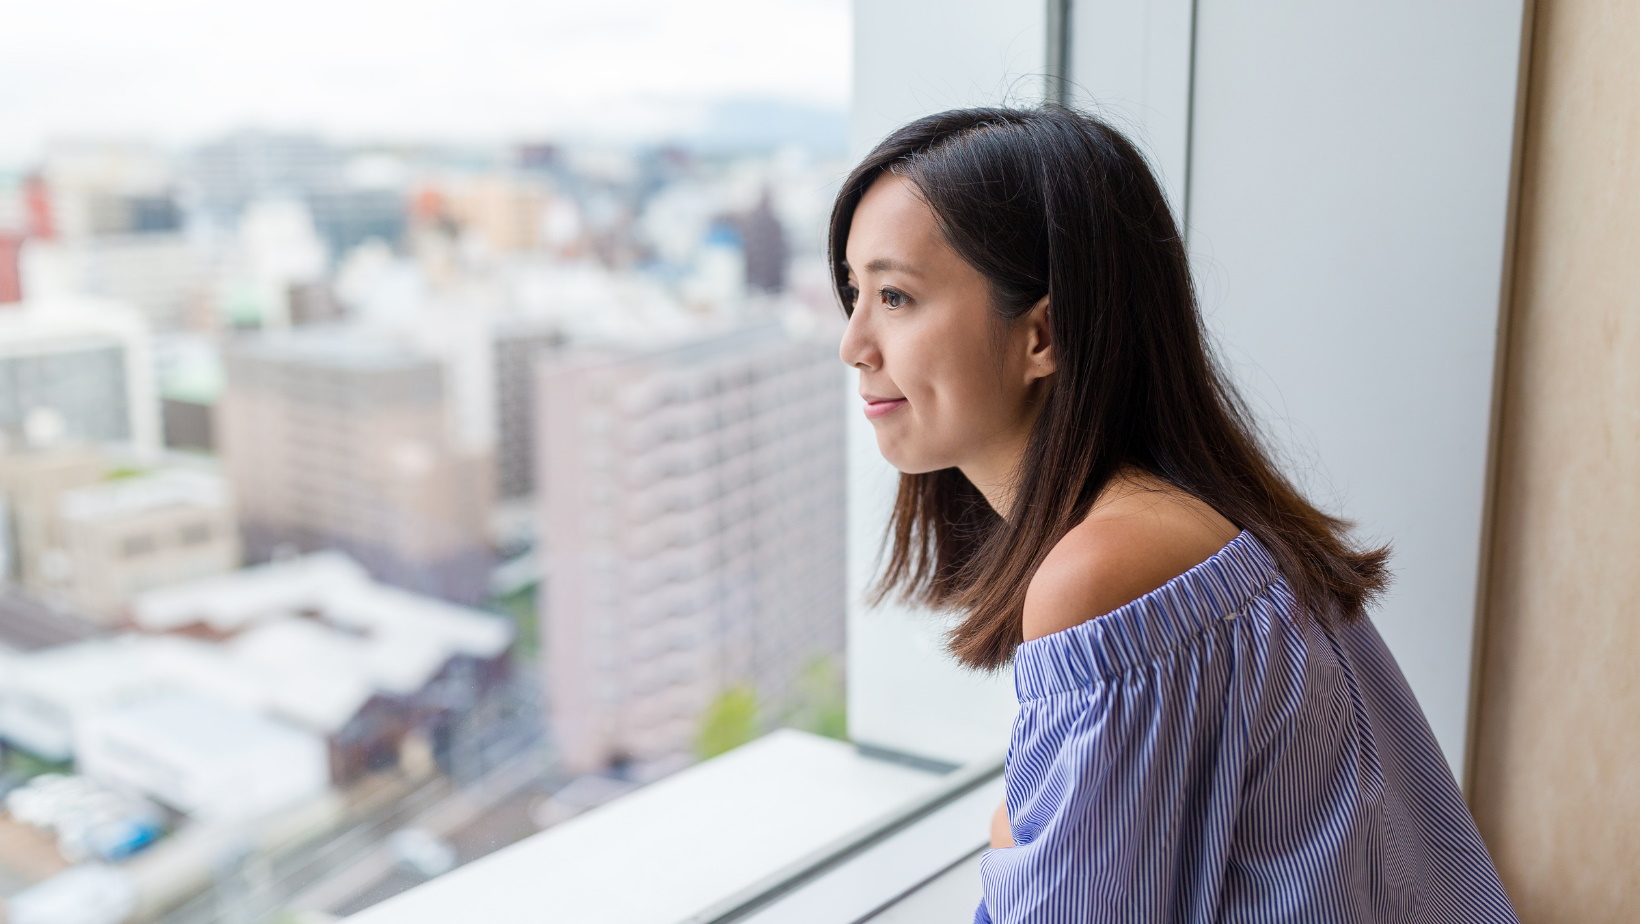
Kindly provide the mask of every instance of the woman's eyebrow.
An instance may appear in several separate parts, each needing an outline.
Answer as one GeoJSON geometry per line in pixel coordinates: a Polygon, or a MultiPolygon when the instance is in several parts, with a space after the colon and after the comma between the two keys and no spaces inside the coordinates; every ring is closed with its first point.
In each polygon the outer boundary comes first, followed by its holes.
{"type": "Polygon", "coordinates": [[[920,274],[915,267],[908,263],[890,258],[878,258],[867,263],[865,269],[869,272],[897,272],[915,276],[920,274]]]}

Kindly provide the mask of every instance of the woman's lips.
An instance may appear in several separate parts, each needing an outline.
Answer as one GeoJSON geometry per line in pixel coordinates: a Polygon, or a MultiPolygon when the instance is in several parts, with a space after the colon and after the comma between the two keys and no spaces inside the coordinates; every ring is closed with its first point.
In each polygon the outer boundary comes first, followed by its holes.
{"type": "Polygon", "coordinates": [[[864,407],[864,413],[869,418],[876,418],[891,413],[907,403],[907,399],[902,398],[888,400],[876,401],[867,400],[864,407]]]}

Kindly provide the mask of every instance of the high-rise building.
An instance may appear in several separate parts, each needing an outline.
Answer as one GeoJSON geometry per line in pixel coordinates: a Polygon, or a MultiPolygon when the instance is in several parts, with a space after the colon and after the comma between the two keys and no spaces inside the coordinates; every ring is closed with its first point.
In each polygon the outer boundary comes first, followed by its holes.
{"type": "Polygon", "coordinates": [[[213,219],[230,226],[250,202],[267,197],[304,198],[311,192],[336,188],[344,182],[347,153],[311,135],[242,131],[211,141],[193,152],[190,175],[201,208],[213,219]]]}
{"type": "Polygon", "coordinates": [[[457,602],[474,603],[484,599],[492,556],[486,535],[486,516],[494,487],[489,457],[458,452],[453,444],[442,364],[391,340],[366,337],[340,329],[304,328],[239,340],[226,350],[226,385],[217,416],[220,446],[237,496],[247,559],[264,562],[284,548],[305,551],[334,548],[352,555],[380,581],[457,602]]]}
{"type": "Polygon", "coordinates": [[[119,302],[82,297],[32,297],[14,305],[0,306],[0,439],[11,445],[69,440],[129,443],[142,450],[160,446],[160,418],[148,325],[138,312],[119,302]]]}
{"type": "Polygon", "coordinates": [[[527,497],[535,490],[537,432],[536,395],[533,364],[543,352],[562,345],[565,339],[555,328],[520,320],[515,322],[501,321],[495,328],[493,361],[496,386],[496,458],[499,498],[504,499],[527,497]]]}
{"type": "Polygon", "coordinates": [[[310,135],[242,131],[216,139],[193,152],[190,175],[202,216],[221,227],[233,227],[251,205],[262,200],[299,201],[304,205],[332,260],[339,260],[364,241],[374,239],[397,245],[405,233],[408,205],[405,194],[391,182],[384,184],[353,170],[353,153],[310,135]]]}
{"type": "Polygon", "coordinates": [[[690,760],[707,714],[732,687],[752,690],[762,722],[774,721],[802,695],[798,678],[814,658],[841,655],[844,633],[844,481],[842,375],[832,344],[791,336],[778,322],[770,320],[660,350],[575,348],[544,357],[540,370],[540,485],[545,549],[544,660],[552,732],[569,767],[586,770],[624,761],[664,770],[690,760]]]}
{"type": "MultiPolygon", "coordinates": [[[[497,497],[500,502],[517,501],[532,494],[534,482],[535,398],[532,362],[538,353],[566,342],[560,318],[536,305],[527,307],[510,287],[474,277],[460,277],[425,290],[399,291],[392,273],[378,270],[373,280],[362,273],[347,282],[346,292],[354,301],[360,322],[379,336],[396,338],[413,346],[418,353],[444,363],[445,401],[454,420],[456,445],[466,452],[491,454],[495,458],[497,497]],[[387,302],[397,296],[400,303],[383,311],[377,299],[387,302]]],[[[598,306],[596,299],[586,299],[586,304],[598,306]]]]}
{"type": "Polygon", "coordinates": [[[744,243],[746,282],[749,290],[773,294],[786,289],[787,266],[790,256],[784,228],[773,207],[770,193],[766,189],[756,207],[741,217],[740,222],[744,243]]]}

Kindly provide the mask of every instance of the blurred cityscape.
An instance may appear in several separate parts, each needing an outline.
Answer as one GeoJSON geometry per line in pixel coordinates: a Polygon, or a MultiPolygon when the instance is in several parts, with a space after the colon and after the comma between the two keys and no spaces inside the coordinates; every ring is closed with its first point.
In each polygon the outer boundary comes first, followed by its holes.
{"type": "Polygon", "coordinates": [[[17,923],[325,921],[350,913],[673,771],[785,725],[842,738],[844,371],[834,349],[841,324],[822,257],[826,209],[844,169],[837,146],[755,137],[718,144],[347,145],[310,133],[241,130],[177,151],[129,140],[54,141],[26,168],[0,172],[0,920],[17,923]]]}

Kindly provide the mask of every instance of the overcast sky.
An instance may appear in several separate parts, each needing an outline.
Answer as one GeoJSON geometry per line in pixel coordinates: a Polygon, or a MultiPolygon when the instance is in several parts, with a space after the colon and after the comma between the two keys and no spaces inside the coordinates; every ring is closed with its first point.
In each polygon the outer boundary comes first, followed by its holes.
{"type": "Polygon", "coordinates": [[[264,0],[25,0],[6,3],[0,29],[0,165],[31,159],[50,137],[117,136],[177,145],[241,126],[310,129],[342,138],[493,140],[566,136],[645,138],[689,131],[714,99],[757,97],[842,109],[848,98],[850,35],[848,0],[264,0]]]}

